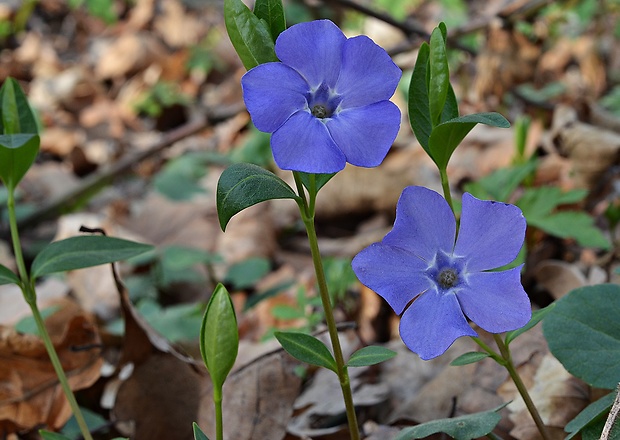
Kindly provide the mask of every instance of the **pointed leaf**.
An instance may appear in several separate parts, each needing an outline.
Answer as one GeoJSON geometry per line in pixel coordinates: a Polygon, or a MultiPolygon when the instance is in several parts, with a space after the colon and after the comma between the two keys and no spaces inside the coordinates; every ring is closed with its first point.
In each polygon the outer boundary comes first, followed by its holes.
{"type": "Polygon", "coordinates": [[[315,191],[318,193],[319,190],[334,177],[338,173],[326,174],[312,174],[300,172],[300,175],[302,183],[306,189],[310,190],[311,184],[311,177],[314,176],[315,180],[315,191]]]}
{"type": "Polygon", "coordinates": [[[410,124],[417,140],[429,155],[428,143],[432,130],[432,125],[430,115],[428,90],[426,81],[430,51],[430,46],[425,42],[420,46],[410,83],[408,97],[408,109],[410,124]]]}
{"type": "Polygon", "coordinates": [[[456,148],[468,133],[473,129],[476,124],[480,123],[491,126],[505,128],[510,126],[509,122],[502,116],[497,113],[478,113],[476,114],[461,116],[438,125],[433,129],[429,139],[429,154],[441,170],[446,167],[451,156],[456,148]]]}
{"type": "Polygon", "coordinates": [[[512,341],[525,332],[537,325],[556,305],[556,303],[551,303],[547,307],[532,312],[531,320],[523,327],[519,329],[511,331],[506,333],[505,338],[505,342],[508,346],[512,341]]]}
{"type": "Polygon", "coordinates": [[[269,29],[266,22],[255,16],[241,0],[225,0],[224,5],[224,13],[225,23],[229,37],[243,64],[248,70],[260,64],[278,60],[275,54],[274,43],[269,29]]]}
{"type": "Polygon", "coordinates": [[[463,354],[459,356],[450,363],[450,365],[455,366],[461,366],[470,364],[478,362],[491,356],[485,352],[469,352],[463,354]]]}
{"type": "Polygon", "coordinates": [[[569,211],[558,212],[542,217],[528,217],[526,212],[524,211],[529,224],[538,228],[552,235],[563,238],[574,238],[581,246],[605,249],[610,249],[611,245],[599,228],[595,226],[594,218],[585,212],[569,211]]]}
{"type": "Polygon", "coordinates": [[[249,207],[266,200],[290,198],[298,201],[298,197],[288,184],[274,174],[253,164],[241,163],[232,165],[225,170],[220,177],[217,188],[217,208],[220,225],[223,231],[231,218],[236,214],[249,207]]]}
{"type": "Polygon", "coordinates": [[[270,31],[274,43],[280,33],[286,29],[285,13],[283,7],[282,0],[256,0],[254,8],[254,14],[260,19],[264,20],[267,24],[267,26],[270,31]]]}
{"type": "Polygon", "coordinates": [[[92,235],[90,236],[78,236],[54,242],[46,246],[34,259],[31,269],[31,275],[33,279],[47,274],[85,268],[127,259],[141,254],[152,249],[152,246],[112,237],[92,235]]]}
{"type": "Polygon", "coordinates": [[[458,104],[454,90],[451,84],[449,84],[448,91],[445,103],[442,112],[441,116],[440,123],[446,122],[459,117],[459,113],[458,104]]]}
{"type": "Polygon", "coordinates": [[[367,346],[358,350],[351,355],[347,363],[347,366],[352,367],[360,367],[374,365],[393,358],[397,353],[384,347],[376,346],[367,346]]]}
{"type": "Polygon", "coordinates": [[[208,370],[215,388],[220,390],[234,363],[238,353],[239,337],[236,317],[233,304],[228,291],[222,284],[218,284],[215,289],[207,306],[203,319],[200,336],[200,347],[203,360],[208,370]]]}
{"type": "Polygon", "coordinates": [[[329,369],[335,372],[337,371],[336,363],[331,353],[324,343],[312,336],[307,334],[294,332],[275,332],[274,335],[280,343],[285,351],[295,358],[306,363],[329,369]]]}
{"type": "Polygon", "coordinates": [[[620,316],[620,286],[613,284],[602,284],[575,289],[555,302],[556,306],[543,320],[543,333],[548,343],[551,353],[560,361],[567,371],[594,387],[614,389],[620,381],[620,320],[610,318],[620,316]]]}
{"type": "Polygon", "coordinates": [[[583,428],[592,423],[606,418],[613,403],[616,396],[616,392],[612,392],[591,403],[585,408],[572,420],[564,428],[565,432],[570,433],[564,440],[569,440],[578,434],[583,428]]]}
{"type": "Polygon", "coordinates": [[[0,89],[0,178],[5,184],[9,190],[13,190],[28,170],[34,161],[38,153],[40,143],[36,121],[24,93],[18,83],[13,78],[8,78],[0,89]]]}
{"type": "Polygon", "coordinates": [[[429,59],[430,65],[429,94],[429,99],[430,119],[433,127],[439,124],[446,100],[449,87],[449,71],[447,58],[445,41],[439,28],[435,28],[431,34],[429,59]]]}
{"type": "Polygon", "coordinates": [[[423,438],[433,434],[442,432],[457,440],[469,440],[485,436],[492,431],[502,418],[498,412],[506,405],[503,405],[493,410],[452,418],[436,420],[402,430],[393,440],[409,440],[423,438]]]}
{"type": "Polygon", "coordinates": [[[2,265],[0,265],[0,285],[11,284],[19,284],[20,280],[16,274],[12,271],[6,267],[2,265]]]}
{"type": "Polygon", "coordinates": [[[208,438],[197,424],[194,421],[193,426],[194,440],[209,440],[208,438]]]}

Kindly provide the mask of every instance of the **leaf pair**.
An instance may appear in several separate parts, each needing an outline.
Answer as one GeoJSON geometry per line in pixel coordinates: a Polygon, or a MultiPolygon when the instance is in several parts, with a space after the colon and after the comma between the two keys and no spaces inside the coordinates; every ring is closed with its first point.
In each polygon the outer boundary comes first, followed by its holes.
{"type": "Polygon", "coordinates": [[[0,90],[0,178],[11,193],[34,162],[39,150],[40,140],[36,120],[23,91],[14,78],[7,78],[0,90]]]}
{"type": "Polygon", "coordinates": [[[408,105],[410,124],[418,140],[424,149],[437,165],[440,170],[445,170],[451,156],[456,148],[468,133],[479,123],[497,127],[507,128],[510,124],[504,117],[497,113],[481,113],[459,117],[458,105],[454,91],[449,81],[449,71],[446,48],[447,29],[443,22],[431,33],[430,44],[424,43],[420,47],[410,83],[408,105]]]}
{"type": "Polygon", "coordinates": [[[244,66],[248,70],[262,63],[278,61],[274,48],[274,43],[278,35],[284,30],[286,25],[283,6],[281,0],[257,0],[253,12],[240,0],[224,0],[224,13],[225,23],[229,37],[244,66]]]}

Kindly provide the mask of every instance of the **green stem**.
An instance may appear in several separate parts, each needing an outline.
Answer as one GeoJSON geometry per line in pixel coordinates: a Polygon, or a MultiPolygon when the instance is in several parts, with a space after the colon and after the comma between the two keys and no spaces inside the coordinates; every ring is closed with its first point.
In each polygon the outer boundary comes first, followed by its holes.
{"type": "Polygon", "coordinates": [[[215,407],[216,425],[216,440],[223,440],[223,425],[222,402],[222,389],[214,386],[213,395],[214,403],[215,407]]]}
{"type": "Polygon", "coordinates": [[[295,180],[301,201],[299,203],[301,215],[305,226],[310,246],[312,258],[322,303],[325,313],[325,317],[337,367],[337,373],[342,391],[345,405],[351,440],[359,440],[360,436],[350,383],[349,376],[342,352],[337,330],[323,266],[320,254],[314,221],[314,200],[316,196],[316,192],[311,184],[310,198],[312,210],[308,205],[303,190],[303,186],[300,179],[299,173],[293,172],[295,180]]]}
{"type": "Polygon", "coordinates": [[[444,192],[444,197],[448,203],[453,213],[454,213],[454,208],[451,194],[449,184],[449,182],[447,174],[447,170],[445,167],[441,169],[439,169],[443,192],[444,192]]]}
{"type": "Polygon", "coordinates": [[[15,212],[15,202],[13,189],[9,187],[7,204],[8,210],[11,235],[16,262],[21,281],[20,286],[26,301],[30,307],[40,336],[42,339],[47,352],[60,384],[71,408],[83,437],[86,440],[93,440],[86,423],[75,397],[71,389],[66,375],[62,367],[60,360],[45,326],[43,318],[38,308],[36,301],[36,294],[34,285],[29,278],[24,261],[20,240],[17,227],[17,222],[15,212]]]}
{"type": "Polygon", "coordinates": [[[542,419],[528,392],[526,387],[514,366],[509,348],[498,334],[494,334],[493,336],[502,356],[505,361],[505,366],[519,393],[523,399],[525,404],[533,419],[541,435],[544,440],[550,440],[551,438],[548,434],[546,428],[542,419]]]}

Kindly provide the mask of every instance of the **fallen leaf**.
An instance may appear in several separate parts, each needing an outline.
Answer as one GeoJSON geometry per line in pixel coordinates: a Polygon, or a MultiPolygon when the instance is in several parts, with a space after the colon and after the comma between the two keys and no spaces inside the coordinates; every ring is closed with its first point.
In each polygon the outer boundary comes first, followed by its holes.
{"type": "MultiPolygon", "coordinates": [[[[54,430],[62,427],[71,416],[71,409],[61,389],[46,350],[41,339],[34,335],[17,333],[14,329],[0,326],[0,430],[4,433],[34,429],[42,425],[54,430]]],[[[72,389],[77,390],[89,387],[99,378],[102,361],[100,354],[100,340],[96,327],[90,318],[73,303],[64,301],[59,311],[50,316],[46,321],[46,326],[72,389]]]]}

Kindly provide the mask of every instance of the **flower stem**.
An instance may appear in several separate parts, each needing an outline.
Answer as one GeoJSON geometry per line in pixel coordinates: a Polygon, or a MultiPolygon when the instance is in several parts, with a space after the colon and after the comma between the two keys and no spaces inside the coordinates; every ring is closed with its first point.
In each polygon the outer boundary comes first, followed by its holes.
{"type": "Polygon", "coordinates": [[[455,213],[452,199],[446,167],[439,169],[442,187],[444,193],[444,197],[449,205],[453,213],[455,213]]]}
{"type": "Polygon", "coordinates": [[[222,402],[223,398],[222,393],[222,389],[214,386],[213,395],[214,404],[215,408],[216,424],[216,440],[223,440],[223,425],[222,402]]]}
{"type": "Polygon", "coordinates": [[[301,201],[299,204],[301,214],[306,230],[310,246],[317,282],[322,303],[325,313],[325,317],[337,367],[337,373],[342,391],[345,405],[351,440],[359,440],[360,436],[347,367],[344,360],[330,298],[321,257],[319,249],[314,220],[314,200],[316,196],[316,191],[310,191],[311,208],[309,207],[303,192],[303,186],[300,179],[299,173],[293,172],[298,191],[301,201]]]}
{"type": "Polygon", "coordinates": [[[38,308],[36,301],[36,293],[33,282],[29,279],[24,260],[18,231],[15,210],[15,201],[13,188],[9,188],[7,203],[11,235],[16,262],[21,281],[20,286],[25,299],[31,309],[37,328],[39,335],[42,339],[45,347],[62,389],[66,397],[82,434],[84,440],[93,440],[86,423],[81,411],[69,384],[68,380],[53,344],[45,326],[43,318],[38,308]]]}
{"type": "Polygon", "coordinates": [[[519,393],[523,399],[525,404],[533,419],[541,435],[544,440],[550,440],[551,438],[548,433],[540,415],[529,394],[526,387],[514,366],[509,348],[498,334],[494,334],[493,336],[502,356],[505,361],[505,366],[519,393]]]}

